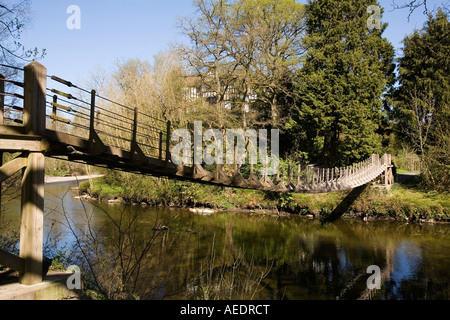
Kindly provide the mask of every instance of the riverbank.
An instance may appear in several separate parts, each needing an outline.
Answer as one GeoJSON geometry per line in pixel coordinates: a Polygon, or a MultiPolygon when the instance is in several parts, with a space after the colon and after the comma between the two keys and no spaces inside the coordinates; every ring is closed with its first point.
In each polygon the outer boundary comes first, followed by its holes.
{"type": "MultiPolygon", "coordinates": [[[[277,215],[295,214],[313,219],[326,217],[339,205],[349,192],[337,192],[321,194],[305,194],[279,193],[216,187],[156,178],[142,178],[132,175],[117,179],[108,175],[102,178],[94,180],[92,184],[87,182],[80,184],[80,194],[86,199],[105,201],[112,204],[122,203],[134,205],[172,207],[196,209],[201,208],[211,209],[217,212],[224,211],[247,211],[277,215]]],[[[450,222],[450,195],[421,190],[419,186],[420,181],[418,175],[406,175],[399,178],[400,183],[396,183],[389,192],[383,188],[373,187],[367,189],[349,208],[343,218],[359,218],[367,221],[378,220],[414,221],[423,222],[450,222]]]]}

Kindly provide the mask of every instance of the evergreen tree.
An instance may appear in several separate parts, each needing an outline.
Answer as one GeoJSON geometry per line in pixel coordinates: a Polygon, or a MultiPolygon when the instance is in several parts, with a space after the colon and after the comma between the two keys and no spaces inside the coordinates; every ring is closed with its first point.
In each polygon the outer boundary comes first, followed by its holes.
{"type": "Polygon", "coordinates": [[[405,38],[403,42],[404,46],[403,55],[399,60],[399,85],[394,95],[394,113],[396,121],[396,130],[397,136],[400,140],[409,144],[421,157],[424,168],[424,174],[427,185],[434,188],[447,190],[450,186],[450,109],[449,105],[450,91],[450,66],[449,62],[450,50],[450,31],[448,17],[440,8],[434,17],[430,15],[424,28],[405,38]]]}
{"type": "Polygon", "coordinates": [[[300,99],[297,112],[291,119],[289,127],[299,142],[298,147],[309,153],[311,160],[316,161],[323,159],[324,164],[330,166],[348,164],[373,154],[381,152],[381,135],[377,132],[384,117],[383,94],[393,82],[395,66],[393,62],[394,50],[392,46],[382,35],[387,25],[380,23],[380,28],[370,29],[368,24],[371,14],[367,14],[369,5],[377,5],[377,1],[345,0],[338,1],[330,0],[314,0],[307,3],[307,35],[304,41],[308,48],[303,68],[299,74],[300,99]]]}

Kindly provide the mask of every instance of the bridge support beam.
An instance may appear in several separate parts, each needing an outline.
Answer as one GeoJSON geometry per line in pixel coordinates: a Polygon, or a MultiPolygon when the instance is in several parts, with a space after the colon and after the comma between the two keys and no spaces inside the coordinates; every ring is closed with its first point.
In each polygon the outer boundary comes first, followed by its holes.
{"type": "Polygon", "coordinates": [[[33,285],[42,282],[43,262],[43,227],[44,205],[44,186],[45,164],[45,159],[43,153],[30,153],[28,160],[28,165],[23,175],[22,186],[22,200],[20,234],[20,257],[24,262],[24,268],[20,275],[20,283],[27,285],[33,285]]]}
{"type": "Polygon", "coordinates": [[[393,168],[391,157],[391,155],[387,154],[383,157],[385,157],[386,168],[385,175],[385,182],[384,180],[385,186],[386,188],[390,188],[394,183],[393,168]]]}
{"type": "MultiPolygon", "coordinates": [[[[3,80],[0,80],[0,125],[4,124],[4,100],[5,85],[3,80]]],[[[2,184],[0,181],[0,225],[2,221],[2,198],[1,200],[2,192],[2,184]]],[[[0,167],[3,166],[3,151],[0,150],[0,167]]],[[[0,79],[4,79],[4,75],[0,74],[0,79]]]]}
{"type": "Polygon", "coordinates": [[[24,68],[24,103],[23,126],[21,135],[22,139],[4,139],[0,145],[0,155],[4,152],[19,151],[24,152],[21,156],[0,167],[0,183],[21,169],[23,173],[22,180],[20,236],[20,248],[19,257],[5,252],[0,252],[0,262],[19,272],[20,283],[26,285],[34,285],[42,282],[43,276],[43,236],[44,214],[45,157],[41,142],[46,132],[46,89],[47,69],[35,60],[24,68]]]}
{"type": "MultiPolygon", "coordinates": [[[[24,267],[19,276],[21,284],[28,285],[33,285],[42,282],[43,264],[43,231],[45,171],[45,155],[41,152],[29,152],[27,166],[23,173],[22,184],[20,239],[20,251],[19,256],[24,262],[24,267]]],[[[46,112],[46,91],[47,69],[38,62],[34,61],[24,68],[24,112],[23,121],[26,134],[45,136],[46,112]]]]}
{"type": "Polygon", "coordinates": [[[365,191],[368,186],[368,184],[367,184],[360,186],[351,190],[351,191],[342,201],[333,211],[330,215],[323,220],[323,223],[330,223],[335,221],[342,217],[342,216],[350,207],[361,194],[365,191]]]}
{"type": "Polygon", "coordinates": [[[4,77],[1,73],[0,76],[0,126],[4,124],[4,108],[5,96],[3,95],[5,92],[5,82],[2,80],[1,79],[4,79],[4,77]]]}

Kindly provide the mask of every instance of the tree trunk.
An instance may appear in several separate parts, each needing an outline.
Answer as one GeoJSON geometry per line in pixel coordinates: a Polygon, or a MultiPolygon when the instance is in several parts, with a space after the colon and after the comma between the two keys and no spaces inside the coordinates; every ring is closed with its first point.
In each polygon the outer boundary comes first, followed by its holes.
{"type": "Polygon", "coordinates": [[[335,125],[333,125],[331,129],[330,129],[326,132],[324,137],[323,152],[323,158],[324,166],[327,167],[331,167],[335,165],[336,157],[337,159],[337,154],[339,135],[335,125]]]}
{"type": "Polygon", "coordinates": [[[274,95],[271,102],[271,115],[272,125],[275,129],[278,125],[278,116],[279,118],[278,111],[277,100],[275,95],[274,95]]]}
{"type": "Polygon", "coordinates": [[[337,156],[339,136],[339,134],[335,126],[334,125],[331,131],[330,150],[330,156],[329,163],[330,167],[335,165],[336,160],[337,156]]]}
{"type": "Polygon", "coordinates": [[[325,167],[327,167],[329,163],[330,147],[330,140],[331,136],[330,132],[326,131],[324,136],[323,151],[323,162],[325,167]]]}

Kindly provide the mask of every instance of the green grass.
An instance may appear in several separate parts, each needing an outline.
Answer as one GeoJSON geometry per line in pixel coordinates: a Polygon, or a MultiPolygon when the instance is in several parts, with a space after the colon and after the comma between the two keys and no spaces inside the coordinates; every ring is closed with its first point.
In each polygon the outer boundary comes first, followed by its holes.
{"type": "Polygon", "coordinates": [[[93,183],[93,188],[91,188],[89,182],[84,182],[80,187],[81,190],[89,192],[90,195],[101,200],[107,200],[120,198],[122,196],[124,188],[120,186],[116,186],[108,184],[103,181],[97,181],[93,183]]]}
{"type": "Polygon", "coordinates": [[[433,219],[437,221],[446,220],[450,219],[450,196],[447,194],[442,194],[432,191],[428,191],[424,190],[419,187],[419,177],[414,177],[403,184],[396,184],[392,187],[391,191],[371,189],[361,196],[355,203],[352,208],[355,211],[365,212],[374,216],[381,216],[394,218],[400,220],[406,220],[433,219]]]}
{"type": "MultiPolygon", "coordinates": [[[[349,192],[337,192],[321,194],[299,194],[267,192],[210,186],[192,183],[170,181],[165,179],[145,177],[133,174],[111,173],[104,178],[95,180],[92,187],[88,182],[81,184],[80,189],[101,200],[122,199],[128,202],[146,203],[150,205],[156,205],[180,207],[205,207],[230,210],[235,209],[258,209],[282,211],[302,215],[311,214],[318,216],[330,213],[346,196],[349,192]]],[[[395,184],[390,191],[377,188],[369,188],[353,203],[348,212],[358,214],[363,213],[367,216],[377,218],[394,218],[400,220],[411,220],[424,219],[445,220],[450,219],[450,195],[420,189],[420,177],[415,176],[401,184],[395,184]]]]}

